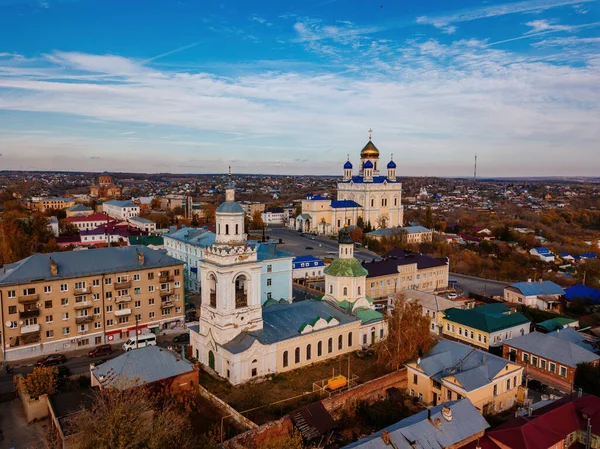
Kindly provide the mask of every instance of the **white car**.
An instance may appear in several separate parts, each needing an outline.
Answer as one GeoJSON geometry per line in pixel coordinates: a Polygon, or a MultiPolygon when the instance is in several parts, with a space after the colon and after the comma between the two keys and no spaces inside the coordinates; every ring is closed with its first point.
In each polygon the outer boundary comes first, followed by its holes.
{"type": "Polygon", "coordinates": [[[449,293],[447,296],[448,299],[455,299],[459,296],[455,293],[449,293]]]}
{"type": "Polygon", "coordinates": [[[386,305],[381,303],[375,303],[374,306],[374,310],[379,311],[384,311],[386,307],[386,305]]]}

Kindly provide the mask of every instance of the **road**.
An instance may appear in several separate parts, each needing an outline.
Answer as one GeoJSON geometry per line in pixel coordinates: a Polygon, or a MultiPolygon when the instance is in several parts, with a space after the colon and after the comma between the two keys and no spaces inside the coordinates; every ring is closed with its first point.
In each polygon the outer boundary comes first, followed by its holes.
{"type": "MultiPolygon", "coordinates": [[[[84,350],[80,350],[69,353],[68,351],[64,353],[67,359],[64,365],[69,369],[71,377],[84,374],[89,374],[90,364],[101,359],[110,360],[124,353],[122,349],[117,349],[118,345],[113,346],[114,351],[110,355],[93,358],[86,355],[90,348],[84,350]]],[[[13,370],[13,374],[27,374],[33,371],[35,360],[26,360],[28,361],[9,363],[13,370]]],[[[12,375],[8,375],[3,368],[0,371],[0,393],[6,393],[14,390],[14,386],[12,380],[12,375]]],[[[158,346],[166,347],[174,345],[173,340],[177,334],[171,334],[158,337],[158,346]]]]}
{"type": "MultiPolygon", "coordinates": [[[[303,237],[301,233],[282,227],[268,227],[267,234],[271,240],[282,239],[283,244],[278,247],[283,251],[293,255],[298,256],[310,254],[320,258],[327,257],[337,256],[338,252],[338,242],[323,236],[315,236],[307,234],[303,237]],[[314,249],[306,249],[307,245],[314,249]]],[[[355,249],[355,257],[360,261],[380,260],[380,257],[376,254],[363,248],[355,249]]]]}
{"type": "Polygon", "coordinates": [[[486,296],[494,296],[496,295],[503,296],[504,287],[508,286],[508,283],[499,281],[489,280],[456,274],[454,273],[449,273],[449,280],[456,280],[459,287],[464,291],[464,295],[467,296],[471,292],[486,296]]]}

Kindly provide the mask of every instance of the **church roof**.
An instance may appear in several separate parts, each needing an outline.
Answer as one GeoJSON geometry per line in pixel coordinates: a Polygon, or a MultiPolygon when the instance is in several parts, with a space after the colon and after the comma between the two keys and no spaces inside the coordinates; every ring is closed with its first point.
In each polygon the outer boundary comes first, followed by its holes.
{"type": "Polygon", "coordinates": [[[368,272],[360,263],[357,259],[353,258],[345,259],[339,259],[339,258],[332,261],[330,265],[324,269],[324,273],[327,275],[339,277],[356,277],[367,276],[368,272]]]}
{"type": "MultiPolygon", "coordinates": [[[[240,353],[250,348],[255,341],[259,341],[264,346],[300,336],[300,331],[305,325],[313,322],[318,318],[324,318],[327,322],[331,318],[335,318],[342,325],[358,321],[360,318],[345,313],[341,309],[326,301],[306,300],[301,302],[282,304],[274,304],[263,308],[263,329],[251,332],[243,332],[235,338],[223,345],[223,348],[232,353],[240,353]]],[[[318,329],[312,332],[319,332],[318,329]]]]}
{"type": "MultiPolygon", "coordinates": [[[[366,181],[370,183],[375,183],[375,184],[387,182],[388,183],[400,183],[401,181],[399,180],[393,181],[389,179],[385,176],[374,176],[371,181],[366,181]]],[[[350,180],[346,181],[337,181],[340,183],[347,183],[352,182],[356,184],[359,183],[365,183],[364,178],[360,176],[353,176],[350,180]]]]}
{"type": "Polygon", "coordinates": [[[347,161],[344,165],[343,169],[352,169],[353,167],[352,163],[349,161],[347,161]]]}
{"type": "Polygon", "coordinates": [[[373,168],[373,164],[370,160],[366,160],[368,161],[364,164],[364,168],[366,169],[370,169],[373,168]]]}
{"type": "Polygon", "coordinates": [[[225,202],[220,205],[219,206],[216,211],[218,213],[240,213],[244,214],[245,213],[243,208],[239,203],[231,201],[232,202],[225,202]]]}
{"type": "Polygon", "coordinates": [[[379,151],[376,147],[372,142],[370,139],[367,144],[362,149],[360,154],[361,158],[378,158],[379,156],[379,151]]]}
{"type": "Polygon", "coordinates": [[[332,208],[336,209],[337,208],[361,208],[362,206],[358,203],[352,200],[332,200],[330,204],[332,208]]]}
{"type": "Polygon", "coordinates": [[[387,168],[390,169],[395,169],[396,167],[396,163],[392,160],[387,164],[387,168]]]}

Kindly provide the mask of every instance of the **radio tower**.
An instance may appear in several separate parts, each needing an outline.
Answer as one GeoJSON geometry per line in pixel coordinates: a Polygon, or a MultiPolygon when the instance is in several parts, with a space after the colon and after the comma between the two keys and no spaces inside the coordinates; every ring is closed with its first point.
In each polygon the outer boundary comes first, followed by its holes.
{"type": "Polygon", "coordinates": [[[478,179],[477,178],[477,154],[475,154],[474,161],[474,180],[478,179]]]}

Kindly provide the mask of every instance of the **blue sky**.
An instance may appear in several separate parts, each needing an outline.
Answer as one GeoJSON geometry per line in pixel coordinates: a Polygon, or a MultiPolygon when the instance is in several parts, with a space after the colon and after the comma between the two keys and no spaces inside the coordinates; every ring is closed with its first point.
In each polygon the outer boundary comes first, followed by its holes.
{"type": "Polygon", "coordinates": [[[372,127],[374,141],[386,161],[392,153],[402,176],[425,175],[456,176],[472,174],[473,156],[477,152],[479,176],[598,175],[600,164],[600,0],[450,1],[396,1],[380,0],[226,1],[0,0],[0,169],[49,169],[208,173],[225,172],[229,164],[236,173],[339,174],[348,153],[355,163],[372,127]]]}

